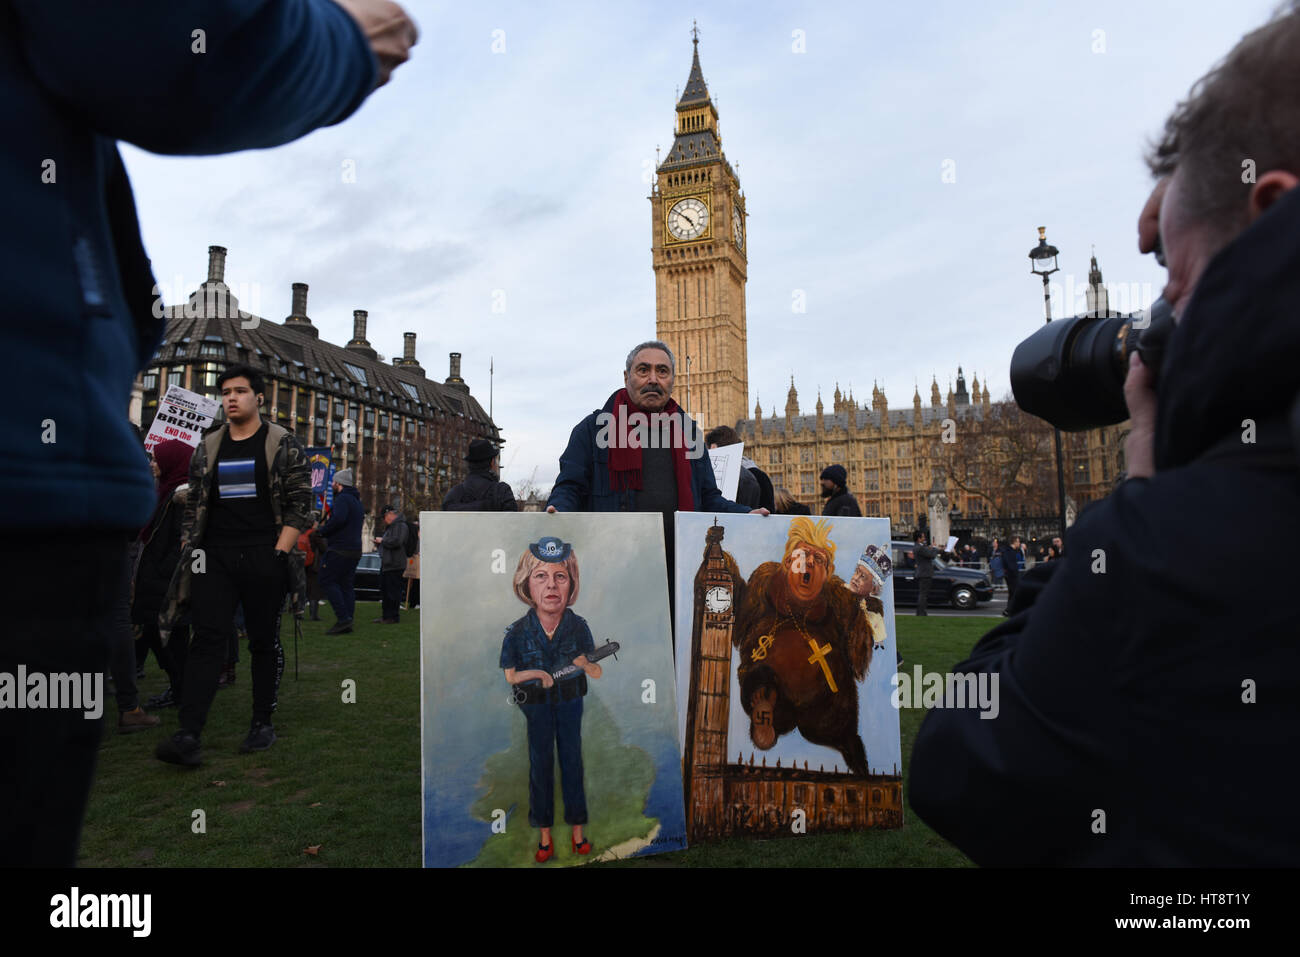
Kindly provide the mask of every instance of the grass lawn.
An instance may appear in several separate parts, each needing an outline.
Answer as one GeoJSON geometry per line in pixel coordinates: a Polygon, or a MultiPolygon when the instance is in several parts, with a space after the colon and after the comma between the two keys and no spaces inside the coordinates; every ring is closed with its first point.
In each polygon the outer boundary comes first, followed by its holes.
{"type": "MultiPolygon", "coordinates": [[[[194,771],[160,763],[151,756],[158,739],[177,730],[177,710],[164,710],[161,730],[122,735],[106,729],[82,837],[81,866],[249,866],[417,867],[420,863],[419,612],[406,612],[397,627],[368,624],[380,612],[378,603],[357,603],[357,630],[351,635],[325,636],[329,621],[303,623],[298,681],[294,679],[292,621],[284,619],[286,666],[275,723],[278,740],[269,751],[245,756],[237,753],[252,714],[248,650],[242,649],[236,684],[218,692],[203,739],[204,764],[194,771]],[[343,681],[355,681],[355,703],[343,704],[343,681]],[[207,833],[193,831],[200,809],[207,833]]],[[[970,866],[969,860],[906,809],[903,829],[764,841],[735,840],[608,866],[970,866]]],[[[989,618],[898,616],[898,633],[907,671],[918,663],[927,671],[946,672],[965,656],[978,638],[996,622],[989,618]]],[[[913,743],[923,712],[904,708],[900,713],[905,782],[913,743]]],[[[165,688],[166,680],[152,659],[140,688],[142,699],[165,688]]]]}

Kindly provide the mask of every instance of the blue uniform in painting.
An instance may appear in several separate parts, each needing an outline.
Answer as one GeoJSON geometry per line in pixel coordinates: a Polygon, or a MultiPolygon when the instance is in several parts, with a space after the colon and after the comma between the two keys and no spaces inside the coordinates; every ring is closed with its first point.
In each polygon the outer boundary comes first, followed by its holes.
{"type": "MultiPolygon", "coordinates": [[[[582,671],[546,690],[539,679],[521,683],[518,687],[528,698],[519,704],[527,722],[530,767],[529,780],[529,822],[532,827],[549,828],[554,824],[554,756],[558,750],[566,824],[579,825],[587,823],[581,745],[582,695],[586,694],[586,678],[582,671]]],[[[505,630],[499,667],[519,671],[534,669],[552,673],[572,663],[574,658],[594,651],[594,640],[585,619],[566,608],[552,638],[548,639],[533,608],[505,630]]]]}

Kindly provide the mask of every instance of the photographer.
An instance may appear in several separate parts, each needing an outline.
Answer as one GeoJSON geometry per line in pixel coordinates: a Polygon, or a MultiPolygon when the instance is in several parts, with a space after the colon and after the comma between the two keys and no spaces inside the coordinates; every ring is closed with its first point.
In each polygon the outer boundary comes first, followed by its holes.
{"type": "Polygon", "coordinates": [[[1296,777],[1290,755],[1300,734],[1300,666],[1294,600],[1285,587],[1242,591],[1205,573],[1205,553],[1233,556],[1260,537],[1291,543],[1300,535],[1300,483],[1297,479],[1300,373],[1300,190],[1294,189],[1300,169],[1300,5],[1293,2],[1267,25],[1245,37],[1175,110],[1149,162],[1159,184],[1140,221],[1142,251],[1162,249],[1176,322],[1158,376],[1133,355],[1124,389],[1133,424],[1126,449],[1130,476],[1109,497],[1085,510],[1067,536],[1064,557],[1026,573],[1005,622],[984,637],[956,671],[999,675],[999,715],[992,721],[969,709],[935,709],[925,718],[914,747],[909,800],[922,818],[982,865],[1294,865],[1300,858],[1300,820],[1293,809],[1296,777]]]}

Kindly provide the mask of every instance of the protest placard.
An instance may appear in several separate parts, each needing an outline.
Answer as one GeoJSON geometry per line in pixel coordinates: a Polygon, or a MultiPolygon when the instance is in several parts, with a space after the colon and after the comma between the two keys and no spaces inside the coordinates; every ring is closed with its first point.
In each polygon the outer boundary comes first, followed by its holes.
{"type": "Polygon", "coordinates": [[[220,407],[219,401],[195,393],[176,385],[171,385],[159,403],[158,410],[145,440],[145,449],[148,453],[161,441],[172,439],[183,441],[192,447],[197,447],[204,431],[211,425],[220,407]]]}

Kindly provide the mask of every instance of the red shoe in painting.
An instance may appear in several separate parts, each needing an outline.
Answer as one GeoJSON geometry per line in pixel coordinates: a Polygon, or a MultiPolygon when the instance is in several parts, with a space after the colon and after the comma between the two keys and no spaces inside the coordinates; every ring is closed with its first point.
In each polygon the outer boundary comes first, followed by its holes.
{"type": "Polygon", "coordinates": [[[543,846],[540,843],[534,857],[537,863],[544,863],[550,859],[554,853],[553,844],[543,846]]]}
{"type": "Polygon", "coordinates": [[[576,838],[571,837],[572,850],[579,855],[587,855],[592,851],[592,846],[589,840],[584,839],[581,843],[577,842],[576,838]]]}

